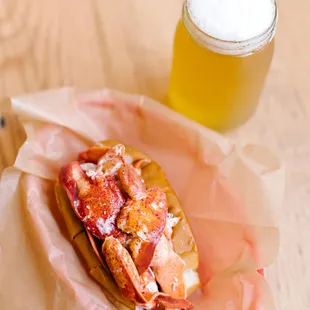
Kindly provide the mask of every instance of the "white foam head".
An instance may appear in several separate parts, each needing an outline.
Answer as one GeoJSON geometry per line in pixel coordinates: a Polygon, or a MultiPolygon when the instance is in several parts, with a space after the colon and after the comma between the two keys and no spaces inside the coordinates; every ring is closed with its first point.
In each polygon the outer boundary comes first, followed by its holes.
{"type": "Polygon", "coordinates": [[[243,41],[251,39],[265,32],[272,24],[275,17],[276,7],[274,0],[188,0],[188,11],[191,18],[196,25],[205,33],[220,40],[231,41],[243,41]]]}

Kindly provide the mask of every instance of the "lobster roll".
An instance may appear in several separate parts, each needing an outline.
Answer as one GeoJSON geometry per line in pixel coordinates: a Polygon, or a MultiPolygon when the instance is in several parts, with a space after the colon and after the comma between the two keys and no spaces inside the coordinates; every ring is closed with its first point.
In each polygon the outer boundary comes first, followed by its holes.
{"type": "Polygon", "coordinates": [[[70,239],[78,251],[90,274],[101,286],[104,293],[117,309],[171,309],[189,310],[194,308],[188,297],[200,287],[198,272],[198,252],[190,226],[178,199],[171,187],[160,165],[147,155],[133,147],[114,141],[104,141],[78,154],[75,160],[61,167],[55,187],[57,202],[67,228],[70,239]]]}

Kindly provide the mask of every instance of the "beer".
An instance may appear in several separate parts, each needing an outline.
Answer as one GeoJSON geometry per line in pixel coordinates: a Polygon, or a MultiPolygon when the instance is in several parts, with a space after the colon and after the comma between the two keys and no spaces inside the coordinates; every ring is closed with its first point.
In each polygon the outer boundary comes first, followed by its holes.
{"type": "Polygon", "coordinates": [[[208,2],[216,3],[211,0],[189,0],[184,3],[183,17],[178,24],[175,35],[173,60],[169,94],[169,101],[172,108],[194,120],[211,128],[222,131],[238,126],[248,119],[255,111],[272,60],[274,49],[274,36],[277,19],[276,5],[272,0],[226,0],[227,4],[234,3],[235,7],[231,9],[223,7],[225,0],[220,2],[222,6],[217,8],[213,13],[198,6],[195,12],[190,10],[200,1],[204,8],[208,2]],[[227,16],[223,16],[223,21],[215,15],[223,11],[232,14],[245,14],[237,3],[248,3],[243,8],[247,9],[253,4],[252,10],[258,2],[266,4],[260,9],[265,19],[260,16],[258,9],[254,10],[256,19],[247,15],[248,19],[239,23],[231,17],[231,21],[227,21],[227,16]]]}

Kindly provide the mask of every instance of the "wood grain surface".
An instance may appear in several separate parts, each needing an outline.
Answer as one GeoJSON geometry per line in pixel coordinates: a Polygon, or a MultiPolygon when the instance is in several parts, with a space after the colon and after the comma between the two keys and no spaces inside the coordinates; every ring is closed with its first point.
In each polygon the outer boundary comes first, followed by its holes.
{"type": "MultiPolygon", "coordinates": [[[[148,95],[158,100],[165,98],[168,85],[173,37],[175,26],[181,11],[181,0],[20,0],[0,0],[0,109],[4,106],[5,98],[27,92],[73,84],[82,90],[110,87],[124,91],[148,95]]],[[[263,144],[277,151],[287,164],[287,188],[285,204],[281,213],[281,231],[282,237],[279,257],[273,266],[266,272],[279,310],[310,310],[310,206],[310,83],[309,39],[310,35],[310,2],[306,0],[282,0],[278,2],[280,18],[276,38],[276,53],[260,105],[256,115],[244,125],[230,134],[240,140],[263,144]]],[[[0,130],[0,171],[13,163],[17,152],[25,137],[16,119],[3,113],[7,125],[0,130]]]]}

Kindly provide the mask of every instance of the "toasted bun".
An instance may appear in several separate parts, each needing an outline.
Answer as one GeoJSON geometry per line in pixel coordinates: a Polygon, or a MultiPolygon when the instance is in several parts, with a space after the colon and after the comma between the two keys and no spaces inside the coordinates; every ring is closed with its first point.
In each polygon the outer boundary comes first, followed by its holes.
{"type": "MultiPolygon", "coordinates": [[[[142,169],[142,176],[145,182],[146,187],[150,188],[155,186],[161,188],[167,194],[168,208],[168,212],[181,219],[173,229],[172,240],[175,252],[183,259],[186,265],[184,276],[188,296],[195,292],[200,287],[199,277],[197,271],[199,260],[198,251],[191,228],[185,214],[175,193],[171,187],[162,168],[146,154],[138,150],[131,146],[124,144],[126,148],[126,160],[131,161],[148,158],[152,161],[142,169]]],[[[68,232],[73,243],[83,258],[85,264],[92,277],[100,283],[105,294],[112,304],[119,310],[135,309],[134,303],[123,297],[109,271],[101,264],[91,246],[83,225],[75,214],[65,191],[57,181],[55,187],[55,192],[58,205],[65,222],[68,232]]],[[[111,147],[122,142],[108,140],[110,141],[103,141],[97,146],[107,146],[111,147]]]]}

